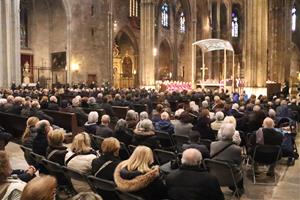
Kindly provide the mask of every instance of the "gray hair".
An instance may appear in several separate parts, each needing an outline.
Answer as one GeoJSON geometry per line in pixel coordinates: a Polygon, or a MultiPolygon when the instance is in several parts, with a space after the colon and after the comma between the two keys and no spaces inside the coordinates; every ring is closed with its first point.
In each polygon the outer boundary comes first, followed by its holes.
{"type": "Polygon", "coordinates": [[[220,129],[221,139],[221,140],[225,141],[223,140],[232,140],[232,138],[235,132],[235,129],[234,124],[229,123],[225,123],[223,124],[222,124],[220,129]]]}
{"type": "Polygon", "coordinates": [[[76,97],[72,99],[72,104],[75,108],[76,107],[80,106],[80,98],[76,98],[76,97]]]}
{"type": "Polygon", "coordinates": [[[91,192],[80,192],[80,193],[73,197],[71,200],[103,200],[102,197],[95,193],[91,192]]]}
{"type": "Polygon", "coordinates": [[[255,105],[253,108],[253,111],[258,111],[262,108],[258,105],[255,105]]]}
{"type": "Polygon", "coordinates": [[[268,113],[269,117],[273,118],[276,117],[276,111],[273,109],[269,109],[268,113]]]}
{"type": "Polygon", "coordinates": [[[183,111],[184,113],[184,109],[178,109],[177,111],[176,109],[175,116],[178,117],[180,116],[183,111]]]}
{"type": "Polygon", "coordinates": [[[153,124],[151,120],[149,119],[145,119],[141,121],[140,122],[140,128],[145,130],[146,131],[154,130],[153,124]]]}
{"type": "Polygon", "coordinates": [[[147,112],[145,111],[144,111],[140,113],[140,120],[148,119],[149,117],[147,112]]]}
{"type": "Polygon", "coordinates": [[[7,103],[7,100],[3,98],[1,99],[0,100],[0,105],[3,105],[7,103]]]}
{"type": "Polygon", "coordinates": [[[55,102],[56,104],[58,100],[57,100],[56,96],[51,96],[50,98],[50,102],[55,102]]]}
{"type": "Polygon", "coordinates": [[[215,115],[216,120],[219,121],[223,120],[224,118],[224,113],[220,111],[218,111],[215,115]]]}
{"type": "Polygon", "coordinates": [[[239,106],[237,103],[235,103],[232,105],[232,109],[237,110],[238,110],[239,106]]]}
{"type": "Polygon", "coordinates": [[[96,99],[93,97],[89,97],[88,100],[88,104],[92,104],[96,103],[96,99]]]}
{"type": "Polygon", "coordinates": [[[88,118],[88,122],[91,123],[97,123],[98,121],[99,116],[97,112],[95,111],[93,111],[89,113],[88,118]]]}
{"type": "Polygon", "coordinates": [[[128,110],[126,114],[126,120],[136,120],[137,118],[137,113],[133,110],[128,110]]]}
{"type": "Polygon", "coordinates": [[[202,107],[207,108],[208,108],[209,104],[208,106],[208,101],[204,100],[206,101],[202,101],[202,107]]]}
{"type": "Polygon", "coordinates": [[[182,159],[181,160],[182,164],[190,166],[197,166],[201,163],[202,159],[202,155],[200,151],[196,149],[192,148],[188,148],[190,149],[185,150],[182,155],[182,159]]]}
{"type": "Polygon", "coordinates": [[[127,128],[127,124],[126,120],[123,119],[119,119],[116,124],[115,129],[116,130],[118,130],[122,128],[127,128]]]}

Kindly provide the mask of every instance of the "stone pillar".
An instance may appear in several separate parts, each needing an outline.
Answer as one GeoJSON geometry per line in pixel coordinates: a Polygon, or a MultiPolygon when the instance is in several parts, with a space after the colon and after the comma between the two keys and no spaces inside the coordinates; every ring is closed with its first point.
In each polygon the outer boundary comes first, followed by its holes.
{"type": "Polygon", "coordinates": [[[266,83],[267,75],[267,66],[268,36],[268,0],[252,0],[250,1],[246,1],[246,5],[245,36],[244,56],[245,66],[245,73],[246,85],[249,87],[265,87],[266,83]]]}
{"type": "Polygon", "coordinates": [[[1,36],[0,43],[1,56],[0,63],[0,73],[1,71],[0,77],[1,81],[0,82],[0,87],[7,87],[12,83],[10,82],[15,81],[17,85],[21,83],[21,77],[20,54],[20,24],[19,17],[20,19],[19,12],[19,0],[2,0],[0,3],[0,21],[1,27],[0,38],[1,36]]]}
{"type": "Polygon", "coordinates": [[[152,0],[142,0],[141,3],[141,24],[140,39],[141,37],[140,46],[140,72],[139,70],[140,84],[142,86],[154,86],[155,84],[155,57],[153,54],[153,50],[155,47],[155,21],[156,17],[155,15],[156,1],[152,0]]]}

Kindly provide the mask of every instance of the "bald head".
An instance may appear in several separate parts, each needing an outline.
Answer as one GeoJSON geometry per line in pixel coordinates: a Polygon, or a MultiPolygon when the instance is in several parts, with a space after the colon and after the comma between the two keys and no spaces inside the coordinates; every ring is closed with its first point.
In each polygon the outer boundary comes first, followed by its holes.
{"type": "Polygon", "coordinates": [[[107,126],[109,125],[110,121],[110,116],[108,115],[103,115],[101,119],[101,124],[107,126]]]}
{"type": "Polygon", "coordinates": [[[273,119],[272,119],[268,117],[264,119],[263,123],[263,127],[266,128],[274,128],[274,124],[275,126],[273,119]]]}
{"type": "Polygon", "coordinates": [[[181,160],[182,164],[189,166],[197,166],[201,163],[202,159],[202,155],[200,151],[196,149],[192,148],[188,148],[190,149],[185,150],[182,155],[182,159],[181,160]]]}

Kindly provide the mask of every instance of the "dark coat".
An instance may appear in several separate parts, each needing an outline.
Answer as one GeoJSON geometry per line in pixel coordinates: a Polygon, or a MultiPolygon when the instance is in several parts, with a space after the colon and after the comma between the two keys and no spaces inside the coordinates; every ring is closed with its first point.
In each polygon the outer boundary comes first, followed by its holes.
{"type": "Polygon", "coordinates": [[[132,141],[133,135],[133,131],[131,129],[125,128],[120,128],[122,129],[115,130],[114,135],[120,142],[122,142],[127,145],[130,145],[132,141]]]}
{"type": "Polygon", "coordinates": [[[194,130],[198,131],[200,133],[201,139],[209,139],[213,141],[214,139],[215,141],[215,135],[212,130],[210,125],[210,121],[209,118],[203,117],[204,118],[199,118],[196,125],[193,129],[194,130]]]}
{"type": "Polygon", "coordinates": [[[37,134],[36,129],[34,126],[29,128],[30,132],[28,137],[22,141],[22,145],[26,146],[24,147],[32,148],[33,142],[37,134]]]}
{"type": "Polygon", "coordinates": [[[197,167],[183,166],[182,167],[172,172],[167,176],[166,181],[168,191],[168,195],[171,200],[223,200],[224,196],[221,190],[217,179],[206,171],[197,167]]]}
{"type": "Polygon", "coordinates": [[[89,124],[87,121],[84,125],[84,128],[85,132],[86,132],[90,134],[96,134],[96,131],[99,126],[95,123],[89,124]]]}
{"type": "Polygon", "coordinates": [[[157,137],[153,131],[135,131],[135,133],[133,135],[132,144],[138,146],[138,145],[142,145],[150,147],[152,149],[156,149],[160,147],[159,142],[157,138],[157,137]]]}
{"type": "Polygon", "coordinates": [[[18,104],[13,104],[13,105],[8,111],[8,112],[13,114],[20,115],[21,114],[22,106],[18,104]]]}
{"type": "Polygon", "coordinates": [[[59,105],[57,103],[51,102],[48,104],[48,108],[46,109],[50,110],[54,110],[58,111],[59,109],[59,105]]]}
{"type": "Polygon", "coordinates": [[[63,166],[64,165],[65,157],[65,156],[67,152],[67,147],[63,146],[48,146],[46,153],[46,158],[49,160],[59,164],[63,166]],[[56,149],[56,152],[51,155],[48,154],[51,154],[51,152],[55,151],[56,149]]]}
{"type": "Polygon", "coordinates": [[[255,111],[251,112],[248,116],[248,120],[247,125],[248,132],[252,132],[257,130],[262,126],[263,122],[263,121],[266,117],[265,113],[261,110],[259,111],[255,111]]]}
{"type": "Polygon", "coordinates": [[[42,132],[38,132],[36,137],[35,137],[33,141],[32,148],[33,152],[43,156],[46,156],[47,146],[48,148],[48,142],[46,133],[42,132]]]}
{"type": "Polygon", "coordinates": [[[165,199],[167,195],[166,194],[166,189],[163,183],[160,178],[159,168],[154,168],[150,171],[146,173],[142,173],[138,171],[128,171],[126,167],[124,167],[124,162],[121,162],[117,167],[114,173],[114,179],[117,186],[121,191],[124,191],[132,193],[138,196],[140,196],[146,200],[156,200],[165,199]]]}
{"type": "Polygon", "coordinates": [[[111,154],[106,154],[102,155],[98,158],[94,159],[92,162],[92,174],[98,177],[99,178],[107,180],[114,181],[113,175],[115,170],[115,169],[120,162],[121,161],[119,157],[117,157],[111,154]],[[98,173],[98,171],[107,161],[113,161],[110,163],[100,171],[98,173]]]}
{"type": "Polygon", "coordinates": [[[169,121],[165,120],[161,120],[155,123],[155,130],[167,132],[170,134],[173,134],[174,132],[174,125],[169,121]]]}
{"type": "Polygon", "coordinates": [[[113,130],[110,128],[101,124],[101,125],[98,126],[96,130],[96,135],[100,136],[104,138],[113,137],[113,130]]]}

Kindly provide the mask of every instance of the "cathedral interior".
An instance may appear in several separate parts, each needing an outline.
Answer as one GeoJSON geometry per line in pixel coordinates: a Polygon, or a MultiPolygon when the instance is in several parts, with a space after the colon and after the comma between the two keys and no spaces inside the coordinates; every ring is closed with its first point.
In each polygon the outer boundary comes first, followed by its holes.
{"type": "Polygon", "coordinates": [[[300,10],[300,1],[294,0],[117,0],[0,0],[0,21],[1,25],[0,36],[0,87],[8,87],[13,81],[19,84],[41,82],[43,86],[50,87],[56,83],[71,84],[94,81],[100,84],[106,81],[111,82],[116,87],[131,87],[154,86],[157,80],[166,80],[190,82],[195,85],[202,80],[209,80],[220,81],[225,78],[237,78],[243,81],[245,87],[256,88],[265,88],[267,81],[282,83],[288,80],[291,86],[295,86],[298,82],[300,67],[300,19],[297,15],[300,10]],[[235,51],[224,53],[224,50],[207,52],[205,58],[201,48],[192,44],[198,41],[212,38],[229,41],[235,51]]]}

